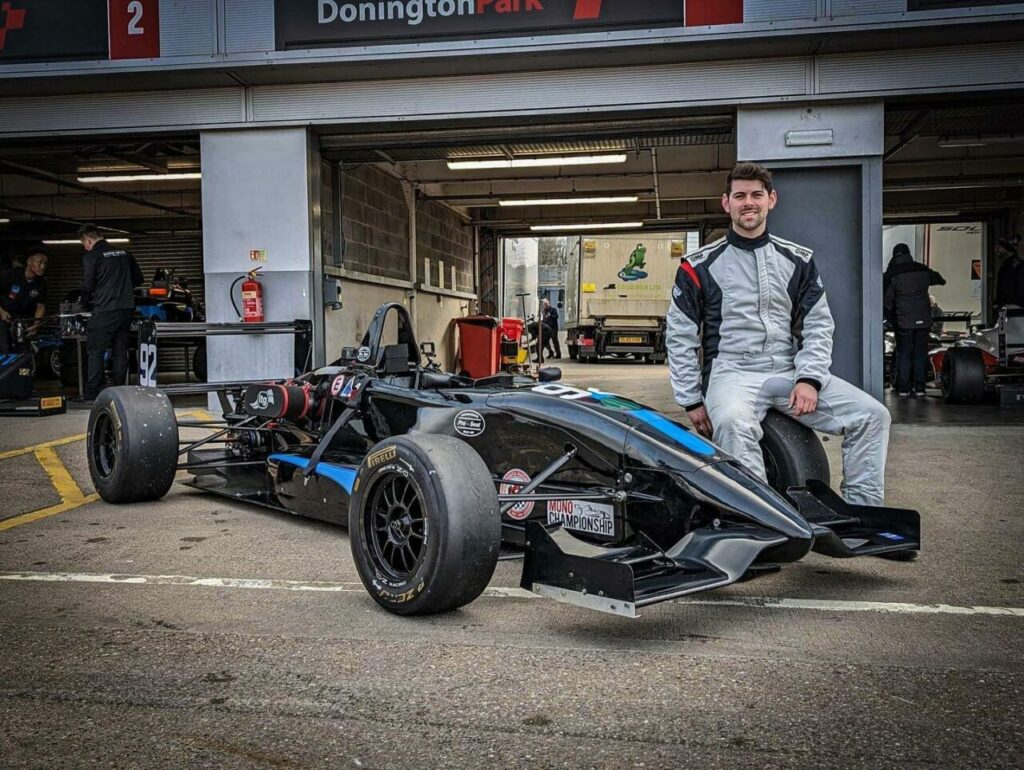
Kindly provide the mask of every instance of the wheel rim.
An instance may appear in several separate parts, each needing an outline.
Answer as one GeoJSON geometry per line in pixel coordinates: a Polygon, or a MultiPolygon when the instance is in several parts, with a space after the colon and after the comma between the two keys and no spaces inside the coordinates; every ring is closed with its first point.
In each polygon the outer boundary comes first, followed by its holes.
{"type": "Polygon", "coordinates": [[[367,535],[369,555],[374,567],[391,579],[403,582],[409,579],[421,563],[425,545],[427,524],[421,497],[412,480],[395,472],[382,478],[375,487],[364,515],[364,524],[367,535]]]}
{"type": "Polygon", "coordinates": [[[61,357],[59,349],[54,349],[49,355],[49,367],[56,377],[59,378],[61,374],[61,357]]]}
{"type": "Polygon", "coordinates": [[[952,362],[948,353],[944,360],[941,375],[940,389],[944,398],[950,397],[952,374],[952,362]]]}
{"type": "Polygon", "coordinates": [[[100,476],[104,479],[109,478],[114,472],[116,467],[118,446],[119,442],[116,427],[109,414],[104,412],[98,416],[94,427],[93,454],[94,464],[100,476]]]}

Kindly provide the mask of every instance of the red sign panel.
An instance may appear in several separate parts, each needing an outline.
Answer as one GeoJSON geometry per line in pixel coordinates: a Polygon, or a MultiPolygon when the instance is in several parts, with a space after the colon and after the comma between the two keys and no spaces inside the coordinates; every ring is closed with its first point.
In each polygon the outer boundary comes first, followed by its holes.
{"type": "Polygon", "coordinates": [[[698,26],[743,23],[743,0],[686,0],[685,7],[685,26],[698,26]]]}
{"type": "Polygon", "coordinates": [[[156,58],[160,56],[159,0],[109,0],[109,25],[110,59],[114,60],[121,59],[156,58]]]}

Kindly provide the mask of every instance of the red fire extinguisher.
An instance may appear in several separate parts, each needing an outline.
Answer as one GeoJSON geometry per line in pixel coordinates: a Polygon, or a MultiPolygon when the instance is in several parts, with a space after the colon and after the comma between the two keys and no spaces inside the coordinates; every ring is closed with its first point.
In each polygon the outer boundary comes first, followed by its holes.
{"type": "Polygon", "coordinates": [[[242,306],[241,318],[244,323],[258,323],[264,321],[263,297],[263,287],[256,275],[258,268],[235,280],[235,284],[243,278],[245,279],[241,286],[242,306]]]}

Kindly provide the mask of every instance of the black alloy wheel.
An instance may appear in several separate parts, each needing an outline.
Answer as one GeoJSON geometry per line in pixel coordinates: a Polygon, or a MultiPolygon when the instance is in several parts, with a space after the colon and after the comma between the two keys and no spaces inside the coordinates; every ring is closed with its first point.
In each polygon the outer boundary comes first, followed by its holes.
{"type": "Polygon", "coordinates": [[[424,515],[422,499],[412,479],[397,473],[386,476],[379,481],[371,495],[370,505],[366,507],[364,525],[370,536],[369,556],[374,565],[395,580],[404,581],[412,575],[421,562],[428,529],[428,520],[424,515]]]}
{"type": "Polygon", "coordinates": [[[98,475],[105,480],[110,478],[114,473],[117,463],[119,442],[116,428],[110,414],[102,411],[97,417],[93,428],[92,459],[98,475]]]}

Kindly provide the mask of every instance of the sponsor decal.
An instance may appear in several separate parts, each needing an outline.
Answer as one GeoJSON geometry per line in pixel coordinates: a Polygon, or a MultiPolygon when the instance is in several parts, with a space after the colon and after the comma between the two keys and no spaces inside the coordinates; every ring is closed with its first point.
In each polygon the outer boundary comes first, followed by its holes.
{"type": "Polygon", "coordinates": [[[1,0],[0,5],[0,60],[47,61],[85,59],[106,60],[109,56],[108,0],[76,0],[72,2],[56,0],[1,0]]]}
{"type": "Polygon", "coordinates": [[[371,454],[367,458],[367,464],[369,468],[373,469],[384,463],[397,459],[397,447],[392,445],[371,454]]]}
{"type": "Polygon", "coordinates": [[[672,290],[672,295],[675,299],[676,298],[680,297],[682,293],[681,289],[677,286],[674,286],[672,290]]]}
{"type": "Polygon", "coordinates": [[[548,501],[547,508],[547,523],[552,524],[561,524],[564,528],[588,534],[607,536],[611,537],[615,535],[614,516],[614,509],[612,505],[587,501],[566,500],[548,501]]]}
{"type": "MultiPolygon", "coordinates": [[[[517,494],[531,481],[531,477],[521,469],[510,469],[503,477],[503,483],[499,487],[499,495],[517,494]]],[[[535,503],[531,501],[525,501],[517,504],[507,511],[507,515],[514,520],[525,520],[534,509],[535,503]]]]}
{"type": "Polygon", "coordinates": [[[371,351],[369,347],[363,346],[358,349],[356,357],[359,362],[364,363],[370,360],[371,355],[371,351]]]}
{"type": "Polygon", "coordinates": [[[888,532],[878,532],[879,536],[884,537],[890,540],[895,541],[901,541],[905,539],[903,536],[894,533],[888,532]]]}
{"type": "Polygon", "coordinates": [[[269,390],[259,392],[257,396],[253,402],[249,404],[250,408],[261,410],[267,409],[270,406],[275,405],[275,397],[273,389],[267,389],[269,390]]]}
{"type": "Polygon", "coordinates": [[[337,397],[341,392],[345,384],[346,379],[344,375],[338,375],[332,382],[330,391],[332,396],[337,397]]]}
{"type": "Polygon", "coordinates": [[[485,431],[486,425],[485,420],[479,412],[472,410],[462,410],[454,417],[454,430],[463,437],[474,438],[481,435],[485,431]]]}
{"type": "Polygon", "coordinates": [[[48,397],[40,399],[40,407],[43,409],[59,408],[63,403],[63,398],[59,396],[55,397],[48,397]]]}

